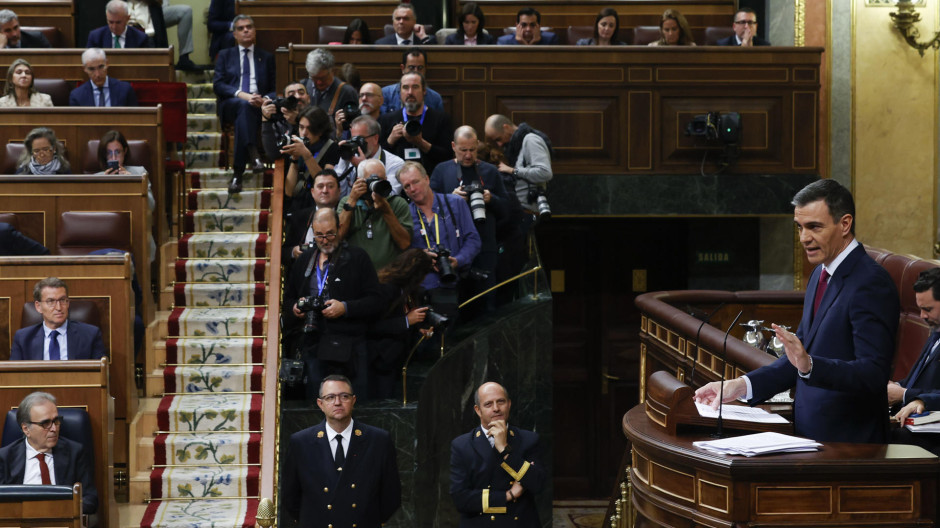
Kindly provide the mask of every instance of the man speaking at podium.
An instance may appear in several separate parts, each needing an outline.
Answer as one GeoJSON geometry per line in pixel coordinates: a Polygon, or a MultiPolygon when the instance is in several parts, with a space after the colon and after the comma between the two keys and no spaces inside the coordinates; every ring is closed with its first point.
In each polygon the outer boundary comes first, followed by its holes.
{"type": "MultiPolygon", "coordinates": [[[[823,179],[810,184],[797,193],[793,200],[795,221],[803,247],[810,263],[819,264],[810,276],[805,295],[802,319],[795,334],[775,325],[776,336],[784,343],[786,354],[773,363],[725,383],[723,399],[725,403],[742,397],[751,405],[756,405],[785,390],[795,387],[794,408],[794,433],[819,441],[882,443],[887,441],[888,423],[886,385],[889,377],[900,310],[898,293],[888,273],[869,256],[854,235],[854,201],[850,192],[833,179],[823,179]]],[[[695,392],[696,401],[718,408],[719,382],[711,382],[695,392]]]]}

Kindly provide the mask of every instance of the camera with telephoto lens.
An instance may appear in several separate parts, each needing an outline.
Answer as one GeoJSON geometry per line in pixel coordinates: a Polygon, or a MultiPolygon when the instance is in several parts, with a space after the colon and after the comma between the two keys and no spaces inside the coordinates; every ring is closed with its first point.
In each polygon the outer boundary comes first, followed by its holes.
{"type": "Polygon", "coordinates": [[[486,219],[486,206],[483,193],[484,189],[482,185],[478,182],[475,182],[462,186],[462,190],[469,196],[469,203],[473,219],[477,223],[483,223],[486,219]]]}
{"type": "Polygon", "coordinates": [[[362,114],[357,102],[348,102],[342,106],[342,110],[344,113],[343,130],[350,130],[351,122],[362,115],[362,114]]]}
{"type": "Polygon", "coordinates": [[[338,145],[340,157],[347,161],[351,160],[354,156],[358,155],[360,148],[365,156],[368,151],[368,146],[365,138],[361,136],[355,136],[338,145]]]}
{"type": "Polygon", "coordinates": [[[325,306],[325,302],[322,296],[303,297],[298,299],[296,304],[299,311],[306,314],[303,329],[304,333],[312,333],[318,331],[318,320],[325,306]]]}
{"type": "Polygon", "coordinates": [[[428,329],[433,327],[441,330],[447,327],[450,321],[448,317],[442,314],[436,312],[429,306],[426,312],[425,320],[417,324],[417,328],[422,329],[428,329]]]}
{"type": "Polygon", "coordinates": [[[406,134],[410,136],[419,136],[422,132],[422,125],[419,119],[409,119],[405,124],[404,129],[406,134]]]}
{"type": "Polygon", "coordinates": [[[365,181],[369,192],[367,198],[371,200],[372,193],[376,193],[384,198],[388,198],[392,192],[392,187],[391,183],[375,174],[368,176],[365,181]]]}
{"type": "Polygon", "coordinates": [[[550,219],[552,212],[549,203],[545,194],[545,190],[540,187],[534,187],[529,189],[527,198],[529,203],[535,202],[537,205],[537,210],[539,218],[550,219]]]}
{"type": "Polygon", "coordinates": [[[433,250],[437,255],[435,263],[439,271],[440,280],[442,284],[452,284],[456,282],[457,276],[449,260],[451,253],[448,249],[438,244],[433,250]]]}

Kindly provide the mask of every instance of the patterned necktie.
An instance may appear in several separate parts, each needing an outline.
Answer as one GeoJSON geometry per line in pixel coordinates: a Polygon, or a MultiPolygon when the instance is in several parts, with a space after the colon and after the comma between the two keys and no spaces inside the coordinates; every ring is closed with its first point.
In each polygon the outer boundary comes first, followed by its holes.
{"type": "Polygon", "coordinates": [[[49,360],[60,360],[61,356],[59,344],[57,339],[59,335],[59,332],[55,330],[52,330],[49,335],[50,341],[48,349],[49,353],[49,360]]]}
{"type": "Polygon", "coordinates": [[[113,48],[118,49],[122,48],[121,47],[120,41],[120,37],[114,34],[113,39],[113,48]]]}
{"type": "Polygon", "coordinates": [[[345,463],[345,455],[342,442],[343,438],[339,433],[333,438],[337,441],[337,446],[335,454],[335,463],[337,467],[340,471],[345,463]]]}
{"type": "Polygon", "coordinates": [[[51,481],[49,469],[47,464],[45,460],[45,453],[40,453],[36,455],[36,459],[38,460],[41,478],[41,485],[51,485],[51,481]]]}
{"type": "Polygon", "coordinates": [[[251,73],[250,70],[249,51],[246,47],[244,53],[242,64],[242,68],[241,91],[246,93],[250,93],[250,77],[251,73]]]}
{"type": "Polygon", "coordinates": [[[829,276],[830,276],[826,269],[823,269],[818,283],[815,296],[814,305],[813,316],[815,317],[822,299],[827,288],[829,276]]]}

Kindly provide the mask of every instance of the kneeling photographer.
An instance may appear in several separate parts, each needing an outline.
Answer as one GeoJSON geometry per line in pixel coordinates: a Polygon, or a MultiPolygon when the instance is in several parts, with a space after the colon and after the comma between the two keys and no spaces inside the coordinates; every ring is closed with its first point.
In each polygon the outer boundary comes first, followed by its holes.
{"type": "Polygon", "coordinates": [[[356,169],[362,161],[369,159],[377,160],[383,164],[387,180],[392,184],[392,195],[401,195],[401,186],[397,178],[397,174],[404,162],[402,158],[380,147],[379,138],[381,127],[375,119],[367,115],[356,117],[349,125],[349,130],[352,135],[350,139],[339,142],[339,149],[340,159],[335,165],[334,169],[340,177],[340,195],[345,196],[349,194],[351,188],[357,177],[356,169]]]}
{"type": "Polygon", "coordinates": [[[285,211],[292,213],[316,205],[309,190],[313,187],[313,179],[310,175],[316,174],[339,160],[338,146],[331,136],[330,119],[323,110],[315,106],[308,106],[300,112],[298,120],[298,134],[285,139],[278,153],[290,157],[292,161],[287,170],[284,187],[285,196],[290,199],[290,204],[285,203],[285,211]]]}
{"type": "Polygon", "coordinates": [[[435,311],[452,318],[456,317],[458,304],[457,291],[458,275],[469,271],[472,262],[480,251],[481,241],[471,216],[470,208],[464,198],[451,194],[438,194],[431,189],[429,177],[420,163],[406,162],[399,172],[399,177],[405,192],[412,200],[410,207],[413,225],[411,246],[425,250],[434,261],[434,270],[425,276],[422,285],[428,291],[435,311]]]}
{"type": "Polygon", "coordinates": [[[303,360],[307,399],[314,402],[318,396],[319,382],[324,376],[336,373],[345,375],[352,380],[354,391],[359,394],[366,394],[368,389],[368,353],[364,336],[367,328],[382,312],[387,305],[379,291],[376,273],[366,253],[359,248],[347,245],[338,234],[338,216],[334,210],[320,208],[314,215],[312,226],[316,246],[305,251],[292,268],[283,293],[283,346],[285,358],[292,357],[299,351],[303,360]]]}
{"type": "MultiPolygon", "coordinates": [[[[455,132],[452,146],[456,158],[437,165],[430,179],[432,190],[441,193],[452,193],[466,200],[470,207],[471,213],[481,239],[481,249],[471,266],[467,279],[461,283],[461,298],[468,298],[496,285],[496,271],[499,252],[499,235],[516,226],[508,226],[512,223],[509,210],[512,200],[505,187],[496,166],[478,160],[479,141],[475,130],[469,126],[461,126],[455,132]]],[[[479,313],[482,306],[489,310],[496,309],[495,293],[468,306],[473,314],[479,313]]]]}
{"type": "Polygon", "coordinates": [[[450,323],[448,318],[435,312],[427,303],[425,292],[419,283],[433,268],[433,261],[427,253],[417,248],[409,248],[378,272],[380,290],[384,296],[387,307],[380,319],[371,326],[367,338],[369,351],[370,373],[369,398],[385,399],[397,397],[401,371],[409,352],[420,336],[432,337],[435,330],[443,330],[450,323]]]}

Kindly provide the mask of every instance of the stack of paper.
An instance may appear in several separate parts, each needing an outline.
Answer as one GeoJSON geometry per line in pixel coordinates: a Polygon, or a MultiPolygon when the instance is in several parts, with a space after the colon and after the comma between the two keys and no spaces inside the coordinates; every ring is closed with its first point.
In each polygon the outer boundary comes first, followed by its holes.
{"type": "Polygon", "coordinates": [[[937,422],[920,425],[905,425],[906,428],[915,433],[940,433],[940,422],[937,422]]]}
{"type": "Polygon", "coordinates": [[[822,444],[811,440],[772,432],[766,432],[749,435],[715,440],[693,442],[693,445],[716,454],[752,456],[775,453],[784,453],[816,451],[822,444]]]}
{"type": "MultiPolygon", "coordinates": [[[[778,414],[770,413],[762,408],[737,405],[722,404],[722,418],[728,420],[735,420],[760,423],[789,423],[787,420],[778,414]]],[[[718,418],[718,410],[713,410],[710,406],[696,402],[696,407],[700,415],[707,418],[718,418]]]]}

